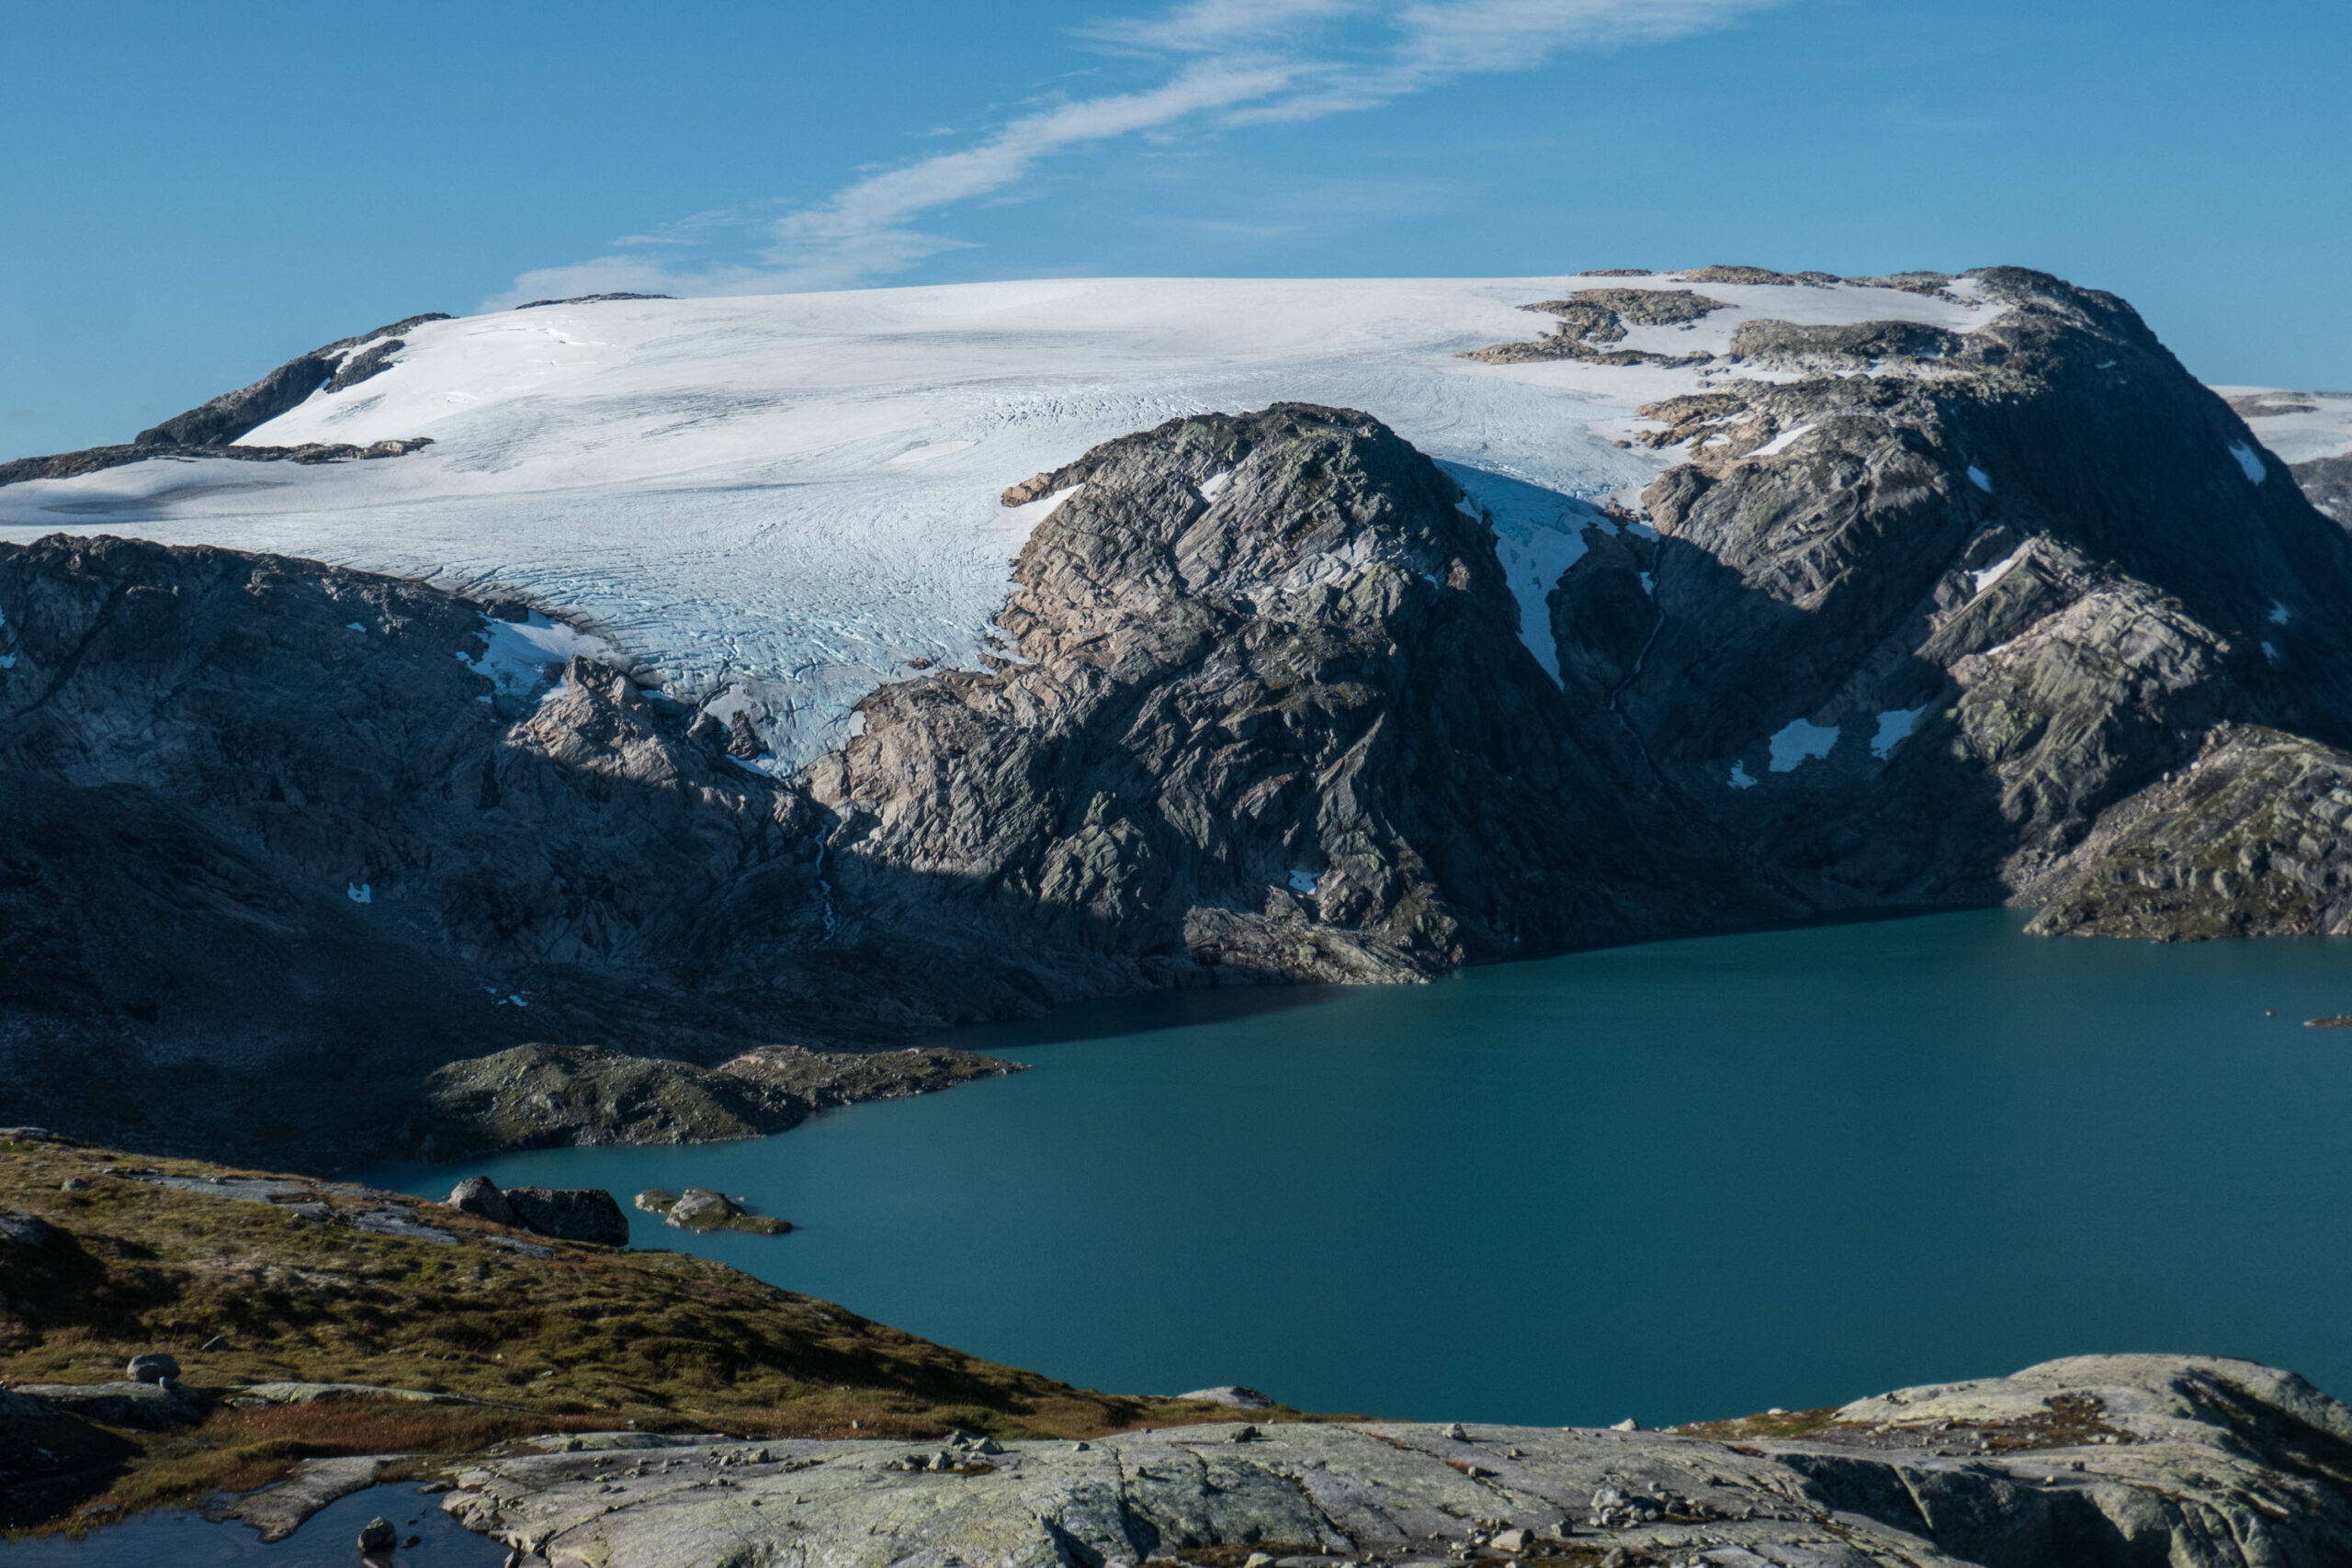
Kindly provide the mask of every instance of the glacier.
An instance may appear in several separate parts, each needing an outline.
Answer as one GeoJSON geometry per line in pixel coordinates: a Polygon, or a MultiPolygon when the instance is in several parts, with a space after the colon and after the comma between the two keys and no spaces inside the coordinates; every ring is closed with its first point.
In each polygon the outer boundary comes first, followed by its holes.
{"type": "Polygon", "coordinates": [[[728,299],[582,301],[410,326],[389,368],[339,390],[324,390],[241,439],[255,446],[430,436],[433,446],[400,458],[313,466],[175,457],[0,489],[0,540],[95,532],[281,553],[425,580],[479,598],[516,598],[595,638],[612,662],[684,702],[749,712],[780,768],[798,765],[847,736],[855,702],[920,662],[971,668],[984,652],[1027,531],[1068,494],[1006,510],[999,492],[1106,439],[1185,414],[1300,400],[1368,411],[1441,462],[1494,525],[1530,650],[1556,677],[1544,598],[1608,502],[1625,507],[1680,452],[1633,445],[1644,403],[1706,388],[1732,367],[1471,362],[1462,351],[1538,337],[1550,321],[1521,307],[1589,287],[1691,288],[1730,307],[1682,326],[1633,326],[1621,347],[1676,355],[1724,352],[1741,321],[1910,321],[1967,332],[1994,312],[1963,278],[1938,295],[1862,285],[1701,284],[1665,275],[1483,279],[1067,279],[728,299]]]}

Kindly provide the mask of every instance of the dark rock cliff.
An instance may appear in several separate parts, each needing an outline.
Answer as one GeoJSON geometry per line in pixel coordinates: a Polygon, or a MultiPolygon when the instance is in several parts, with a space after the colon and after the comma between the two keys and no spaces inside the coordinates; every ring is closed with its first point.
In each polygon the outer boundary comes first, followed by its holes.
{"type": "Polygon", "coordinates": [[[1686,454],[1644,497],[1659,538],[1591,550],[1567,572],[1554,602],[1564,670],[1589,712],[1611,697],[1666,786],[1743,845],[1751,863],[1823,905],[2030,899],[2108,809],[2196,758],[2215,724],[2259,722],[2334,744],[2352,731],[2352,642],[2338,607],[2352,600],[2352,539],[2319,513],[2225,403],[2192,379],[2122,301],[2014,268],[1973,275],[2007,311],[1976,333],[1906,346],[1852,331],[1750,322],[1739,336],[1751,364],[1818,372],[1787,384],[1750,380],[1650,409],[1666,426],[1648,439],[1686,454]],[[1646,616],[1636,582],[1645,571],[1656,586],[1646,616]]]}
{"type": "Polygon", "coordinates": [[[813,851],[788,794],[683,739],[621,673],[584,663],[544,703],[502,694],[475,669],[491,623],[480,607],[413,583],[232,551],[56,537],[0,551],[0,1055],[16,1109],[67,1125],[134,1136],[147,1146],[304,1149],[381,1143],[433,1066],[548,1034],[696,1054],[740,1048],[749,1025],[729,998],[695,989],[691,957],[749,901],[774,928],[803,911],[813,851]]]}
{"type": "Polygon", "coordinates": [[[1705,848],[1580,750],[1571,706],[1523,646],[1488,531],[1437,468],[1368,415],[1282,404],[1256,415],[1194,417],[1103,446],[1069,468],[1015,488],[1008,501],[1080,486],[1027,542],[1001,625],[1011,642],[989,672],[944,672],[884,689],[863,704],[864,735],[809,773],[815,799],[839,814],[837,878],[852,919],[906,929],[936,923],[944,896],[958,930],[993,921],[1016,937],[1102,954],[1148,978],[1187,978],[1202,968],[1306,980],[1418,977],[1454,964],[1762,919],[1781,908],[1715,878],[1705,848]]]}

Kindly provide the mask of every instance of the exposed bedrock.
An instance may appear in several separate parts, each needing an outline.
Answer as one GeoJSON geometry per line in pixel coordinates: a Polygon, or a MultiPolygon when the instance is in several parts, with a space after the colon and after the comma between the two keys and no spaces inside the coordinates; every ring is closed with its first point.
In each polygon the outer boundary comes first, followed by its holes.
{"type": "Polygon", "coordinates": [[[1577,750],[1568,702],[1524,649],[1486,528],[1431,463],[1365,416],[1297,408],[1181,422],[1091,453],[1085,488],[1035,531],[1018,565],[999,669],[929,675],[875,694],[861,738],[797,783],[741,765],[727,731],[606,666],[576,657],[544,693],[500,687],[482,665],[497,625],[479,606],[416,583],[239,552],[57,537],[0,549],[0,769],[8,1116],[150,1147],[337,1156],[439,1136],[461,1144],[740,1134],[787,1124],[831,1091],[739,1060],[767,1045],[893,1045],[920,1030],[1157,985],[1269,979],[1412,979],[1465,962],[1769,919],[1792,908],[1716,875],[1705,844],[1577,750]],[[680,1059],[642,1075],[585,1058],[458,1070],[422,1105],[433,1072],[536,1041],[680,1059]]]}
{"type": "MultiPolygon", "coordinates": [[[[548,1036],[705,1058],[792,1036],[791,1010],[771,986],[754,1001],[729,993],[748,939],[763,953],[821,934],[812,814],[800,797],[697,745],[622,672],[582,660],[544,701],[502,689],[478,669],[494,624],[481,607],[415,583],[237,552],[56,537],[0,550],[0,1050],[12,1114],[155,1148],[325,1152],[379,1147],[407,1123],[425,1074],[446,1062],[548,1036]]],[[[828,980],[794,970],[804,1000],[827,994],[828,980]]]]}
{"type": "Polygon", "coordinates": [[[1006,500],[1079,487],[1034,533],[1015,566],[1013,596],[997,622],[1011,640],[988,671],[947,671],[885,688],[863,703],[864,734],[808,773],[814,799],[837,814],[834,881],[858,930],[922,928],[952,906],[951,927],[1116,955],[1148,977],[1184,979],[1202,970],[1294,979],[1415,978],[1456,964],[1756,919],[1776,907],[1713,876],[1705,848],[1580,747],[1573,707],[1525,649],[1488,530],[1436,467],[1368,415],[1280,404],[1257,415],[1189,418],[1099,447],[1072,468],[1015,488],[1006,500]]]}
{"type": "Polygon", "coordinates": [[[1120,1434],[1080,1443],[736,1441],[610,1434],[555,1439],[463,1472],[442,1506],[548,1568],[705,1568],[787,1558],[808,1563],[959,1562],[1001,1568],[1310,1556],[1328,1565],[1532,1559],[1577,1564],[1782,1564],[1796,1568],[2238,1568],[2250,1562],[2315,1568],[2352,1555],[2352,1412],[2292,1375],[2216,1358],[2076,1357],[1997,1379],[1897,1392],[1838,1409],[1713,1424],[1676,1433],[1396,1423],[1219,1425],[1120,1434]]]}
{"type": "MultiPolygon", "coordinates": [[[[478,605],[416,583],[238,552],[60,537],[0,549],[0,1074],[11,1118],[146,1146],[328,1156],[441,1138],[446,1145],[736,1135],[789,1123],[822,1096],[741,1065],[763,1048],[896,1046],[923,1030],[1149,987],[1238,980],[1415,980],[1461,964],[1872,907],[2049,901],[2041,929],[2166,937],[2346,930],[2342,764],[2352,732],[2352,541],[2120,302],[2031,273],[1974,274],[2003,311],[1957,337],[1747,323],[1743,354],[1844,368],[1730,385],[1651,407],[1651,443],[1681,459],[1646,491],[1650,526],[1597,525],[1550,599],[1559,682],[1526,649],[1489,527],[1443,473],[1370,415],[1304,405],[1170,421],[1011,488],[1008,505],[1061,497],[1028,536],[985,669],[928,671],[867,696],[857,738],[792,780],[758,771],[756,739],[587,657],[520,685],[499,677],[514,639],[478,605]]],[[[897,1081],[833,1063],[835,1084],[897,1081]]]]}
{"type": "MultiPolygon", "coordinates": [[[[1972,275],[2007,310],[1975,333],[1899,343],[1865,326],[1819,330],[1751,321],[1739,333],[1750,358],[1797,369],[1843,368],[1779,384],[1748,379],[1647,410],[1665,426],[1644,439],[1683,456],[1644,496],[1659,539],[1589,552],[1569,569],[1553,602],[1564,670],[1584,712],[1612,703],[1676,795],[1744,844],[1754,865],[1815,903],[1992,901],[2030,897],[2068,856],[2097,858],[2106,840],[2085,843],[2100,814],[2189,763],[2218,723],[2258,724],[2336,745],[2352,727],[2352,649],[2340,607],[2352,600],[2352,540],[2320,513],[2228,406],[2189,377],[2120,300],[2014,268],[1972,275]],[[1647,626],[1633,610],[1642,571],[1656,587],[1647,626]]],[[[2218,924],[2188,906],[2151,935],[2281,929],[2247,909],[2218,924]]]]}
{"type": "Polygon", "coordinates": [[[2352,528],[2352,457],[2340,456],[2315,459],[2294,465],[2291,470],[2298,483],[2314,506],[2346,527],[2352,528]]]}

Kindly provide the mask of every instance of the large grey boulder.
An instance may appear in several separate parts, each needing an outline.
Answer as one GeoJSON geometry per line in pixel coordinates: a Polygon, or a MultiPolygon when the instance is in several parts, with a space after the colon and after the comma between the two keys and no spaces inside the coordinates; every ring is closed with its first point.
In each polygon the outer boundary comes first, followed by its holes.
{"type": "Polygon", "coordinates": [[[506,1195],[487,1177],[475,1176],[461,1179],[452,1190],[446,1203],[449,1208],[502,1224],[517,1225],[521,1223],[506,1195]]]}
{"type": "Polygon", "coordinates": [[[453,1190],[447,1205],[460,1212],[554,1238],[616,1247],[628,1244],[628,1228],[626,1216],[612,1193],[603,1190],[566,1190],[527,1187],[501,1190],[486,1177],[476,1176],[463,1179],[453,1190]]]}
{"type": "Polygon", "coordinates": [[[503,1195],[517,1222],[526,1229],[552,1238],[615,1247],[627,1247],[629,1235],[628,1220],[614,1194],[605,1190],[567,1190],[525,1187],[507,1189],[503,1195]]]}
{"type": "Polygon", "coordinates": [[[553,1564],[628,1563],[634,1568],[699,1568],[785,1559],[813,1563],[961,1562],[975,1568],[1039,1568],[1187,1554],[1204,1562],[1303,1554],[1380,1565],[1515,1553],[1583,1563],[1780,1565],[1783,1568],[2240,1568],[2256,1562],[2310,1568],[2352,1560],[2352,1412],[2292,1376],[2241,1361],[2175,1357],[2094,1357],[2048,1363],[2007,1378],[1897,1392],[1797,1421],[1775,1416],[1669,1433],[1389,1423],[1214,1425],[1118,1435],[1082,1444],[1013,1441],[996,1453],[869,1441],[676,1439],[658,1452],[590,1450],[501,1458],[462,1473],[443,1504],[465,1521],[553,1564]]]}

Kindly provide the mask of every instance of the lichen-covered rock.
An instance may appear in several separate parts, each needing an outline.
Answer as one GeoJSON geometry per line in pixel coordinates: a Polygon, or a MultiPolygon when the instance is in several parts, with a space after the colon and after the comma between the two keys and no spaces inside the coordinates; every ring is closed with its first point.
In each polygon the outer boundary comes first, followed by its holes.
{"type": "Polygon", "coordinates": [[[462,1474],[444,1506],[552,1567],[701,1568],[779,1558],[832,1565],[959,1562],[974,1568],[1038,1568],[1228,1550],[1388,1565],[1520,1550],[1577,1563],[1800,1563],[1814,1568],[2120,1568],[2330,1563],[2352,1556],[2352,1413],[2294,1377],[2243,1361],[2165,1357],[2090,1357],[2045,1364],[2005,1379],[1900,1392],[1804,1418],[1764,1417],[1665,1433],[1479,1426],[1267,1423],[1180,1427],[1069,1443],[955,1444],[924,1453],[888,1442],[687,1440],[657,1450],[571,1451],[495,1459],[462,1474]]]}

